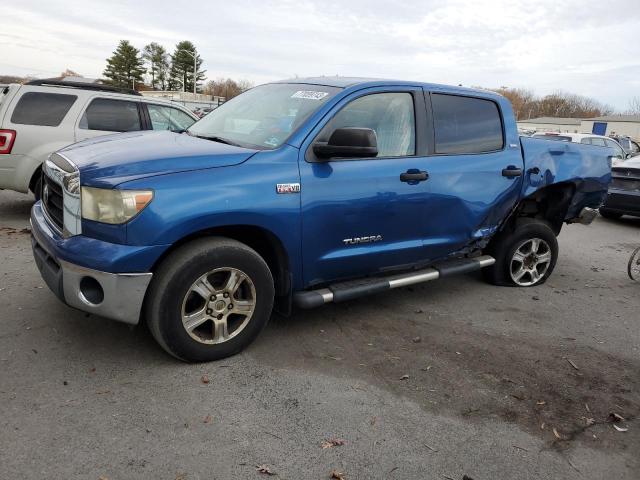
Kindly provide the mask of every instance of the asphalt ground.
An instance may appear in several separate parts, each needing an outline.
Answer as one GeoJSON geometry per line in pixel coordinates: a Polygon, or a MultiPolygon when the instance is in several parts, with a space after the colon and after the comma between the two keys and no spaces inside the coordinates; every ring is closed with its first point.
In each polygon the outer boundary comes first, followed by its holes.
{"type": "Polygon", "coordinates": [[[289,318],[274,318],[259,339],[242,354],[216,363],[192,365],[180,363],[159,349],[144,326],[134,328],[70,309],[59,302],[43,283],[32,259],[28,227],[30,196],[0,191],[0,479],[222,479],[267,478],[255,468],[262,465],[281,479],[328,479],[334,470],[347,479],[507,479],[640,479],[640,284],[627,279],[626,264],[632,249],[640,245],[640,219],[596,220],[592,226],[568,225],[559,236],[560,256],[555,272],[544,286],[523,289],[488,286],[477,274],[446,279],[310,311],[299,311],[289,318]],[[609,417],[613,412],[625,418],[615,425],[628,431],[617,431],[609,417]]]}

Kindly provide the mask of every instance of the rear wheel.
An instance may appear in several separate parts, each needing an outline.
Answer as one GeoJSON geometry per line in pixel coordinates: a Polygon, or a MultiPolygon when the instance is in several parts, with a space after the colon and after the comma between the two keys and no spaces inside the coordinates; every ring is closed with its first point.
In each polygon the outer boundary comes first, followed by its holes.
{"type": "Polygon", "coordinates": [[[183,246],[166,259],[154,275],[146,305],[146,316],[149,327],[154,337],[165,350],[179,359],[196,362],[220,359],[237,353],[253,341],[268,322],[272,309],[274,297],[273,279],[266,263],[254,250],[239,242],[224,238],[213,238],[193,241],[183,246]]]}
{"type": "Polygon", "coordinates": [[[545,282],[552,272],[556,264],[558,253],[558,246],[556,237],[552,229],[547,223],[533,219],[522,219],[517,222],[515,230],[503,232],[493,239],[486,252],[493,256],[497,260],[494,265],[483,269],[483,273],[487,281],[497,285],[527,287],[539,285],[545,282]]]}
{"type": "Polygon", "coordinates": [[[610,219],[620,219],[623,215],[624,214],[620,213],[604,208],[600,208],[599,211],[600,215],[605,218],[610,219]]]}

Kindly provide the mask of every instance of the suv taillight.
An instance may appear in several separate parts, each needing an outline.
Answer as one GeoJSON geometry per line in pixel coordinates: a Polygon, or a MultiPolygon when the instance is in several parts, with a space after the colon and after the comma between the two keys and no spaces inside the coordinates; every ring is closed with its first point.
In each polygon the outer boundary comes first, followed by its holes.
{"type": "Polygon", "coordinates": [[[10,154],[16,137],[16,132],[13,130],[4,130],[0,129],[0,154],[10,154]]]}

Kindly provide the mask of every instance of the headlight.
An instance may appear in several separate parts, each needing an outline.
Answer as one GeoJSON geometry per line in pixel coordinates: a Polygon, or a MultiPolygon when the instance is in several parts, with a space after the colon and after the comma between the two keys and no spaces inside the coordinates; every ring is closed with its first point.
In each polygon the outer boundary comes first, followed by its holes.
{"type": "Polygon", "coordinates": [[[81,187],[81,193],[82,217],[86,219],[104,223],[115,224],[121,224],[130,220],[149,204],[153,197],[153,191],[129,190],[107,189],[88,187],[81,187]]]}

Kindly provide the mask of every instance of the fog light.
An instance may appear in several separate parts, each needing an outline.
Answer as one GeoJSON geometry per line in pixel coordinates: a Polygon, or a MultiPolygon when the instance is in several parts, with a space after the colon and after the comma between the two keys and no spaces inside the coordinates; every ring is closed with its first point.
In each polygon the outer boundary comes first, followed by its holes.
{"type": "Polygon", "coordinates": [[[104,291],[99,282],[91,277],[86,276],[81,279],[79,287],[81,300],[92,305],[98,305],[103,302],[104,296],[104,291]]]}

